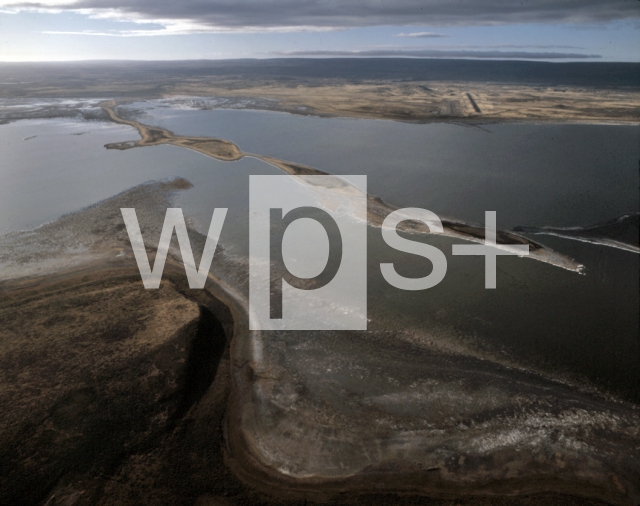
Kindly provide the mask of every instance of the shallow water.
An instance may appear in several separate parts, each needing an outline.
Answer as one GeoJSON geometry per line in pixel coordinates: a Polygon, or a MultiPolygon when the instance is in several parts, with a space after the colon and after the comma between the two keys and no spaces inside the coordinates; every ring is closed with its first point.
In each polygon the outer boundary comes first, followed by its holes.
{"type": "MultiPolygon", "coordinates": [[[[248,174],[277,174],[277,170],[259,160],[248,158],[235,162],[221,162],[191,151],[171,146],[161,146],[123,151],[106,150],[104,144],[138,137],[135,128],[107,123],[72,120],[43,120],[24,120],[0,126],[0,151],[2,158],[0,169],[0,233],[34,228],[70,212],[76,211],[146,181],[182,177],[190,181],[194,187],[177,195],[176,206],[183,208],[186,216],[195,221],[195,228],[206,232],[214,207],[229,207],[225,233],[246,239],[248,227],[243,209],[248,203],[248,174]]],[[[223,237],[225,243],[234,244],[233,239],[223,237]]]]}
{"type": "Polygon", "coordinates": [[[368,174],[369,192],[397,206],[426,208],[442,216],[483,223],[486,210],[498,211],[498,227],[509,229],[519,225],[542,226],[585,226],[608,220],[628,212],[640,210],[637,163],[640,153],[640,126],[525,124],[495,124],[480,128],[438,123],[420,125],[381,120],[306,117],[274,112],[242,110],[195,110],[158,107],[158,102],[131,104],[130,110],[145,106],[144,113],[137,116],[141,122],[160,126],[180,134],[220,137],[234,142],[245,152],[262,154],[308,165],[332,174],[368,174]]]}
{"type": "MultiPolygon", "coordinates": [[[[638,126],[492,124],[482,129],[443,124],[415,125],[385,121],[313,118],[258,111],[195,111],[156,107],[159,103],[141,103],[130,106],[147,108],[137,118],[144,123],[162,126],[180,135],[216,136],[236,142],[242,150],[305,164],[335,174],[368,174],[368,191],[400,207],[426,207],[442,216],[483,223],[485,210],[497,210],[498,228],[525,226],[583,226],[605,221],[638,209],[638,126]]],[[[576,259],[587,267],[584,276],[527,259],[498,258],[498,290],[484,290],[484,263],[481,257],[451,257],[451,244],[462,242],[437,236],[419,239],[437,245],[447,255],[448,271],[443,283],[424,292],[404,292],[393,288],[380,277],[379,262],[395,261],[400,275],[423,276],[430,268],[425,260],[395,251],[382,242],[379,229],[369,229],[368,288],[371,329],[411,330],[418,341],[436,338],[511,363],[533,366],[569,376],[580,376],[636,402],[640,400],[640,340],[638,336],[638,254],[544,235],[532,238],[576,259]]],[[[173,145],[122,151],[104,150],[105,143],[137,139],[135,129],[118,125],[68,120],[30,120],[0,126],[0,151],[4,160],[0,172],[0,232],[31,228],[148,180],[182,176],[195,186],[178,194],[176,201],[200,232],[206,232],[214,207],[230,208],[220,241],[229,252],[247,256],[249,174],[279,174],[275,168],[249,157],[237,162],[221,162],[173,145]]]]}

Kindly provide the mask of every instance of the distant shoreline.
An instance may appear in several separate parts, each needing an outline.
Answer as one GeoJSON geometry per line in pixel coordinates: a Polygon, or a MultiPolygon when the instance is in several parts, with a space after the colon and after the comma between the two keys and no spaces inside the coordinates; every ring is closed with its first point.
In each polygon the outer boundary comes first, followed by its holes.
{"type": "Polygon", "coordinates": [[[518,122],[616,123],[629,124],[640,123],[640,63],[504,61],[392,58],[285,59],[151,62],[112,62],[0,63],[0,99],[46,98],[50,99],[137,100],[183,97],[213,97],[253,102],[247,108],[280,111],[303,115],[381,119],[414,122],[456,122],[475,125],[509,121],[518,122]]]}

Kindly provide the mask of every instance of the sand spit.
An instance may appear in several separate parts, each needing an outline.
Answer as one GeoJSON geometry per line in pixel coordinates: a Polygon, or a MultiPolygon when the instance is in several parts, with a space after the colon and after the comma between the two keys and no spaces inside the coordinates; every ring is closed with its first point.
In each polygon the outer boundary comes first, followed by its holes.
{"type": "MultiPolygon", "coordinates": [[[[291,175],[327,175],[328,173],[312,167],[263,155],[246,153],[230,141],[215,138],[178,136],[168,130],[157,127],[150,127],[133,120],[120,117],[117,113],[118,101],[109,101],[99,104],[114,122],[131,126],[137,129],[142,140],[106,144],[107,149],[127,149],[165,144],[170,144],[194,150],[218,160],[227,161],[238,160],[246,156],[259,159],[291,175]]],[[[579,273],[583,271],[583,266],[569,258],[515,233],[506,231],[499,231],[497,235],[497,247],[509,251],[509,245],[529,245],[529,258],[579,273]]],[[[484,243],[484,227],[446,219],[442,219],[444,235],[472,242],[484,243]]],[[[367,195],[368,205],[368,222],[370,226],[381,227],[385,217],[397,208],[376,196],[367,195]]],[[[432,233],[426,225],[416,222],[402,221],[398,229],[410,233],[432,233]]],[[[345,181],[340,191],[362,194],[360,190],[345,181]]]]}
{"type": "MultiPolygon", "coordinates": [[[[118,208],[135,205],[150,256],[173,192],[190,186],[181,180],[139,186],[33,231],[4,235],[2,249],[13,268],[11,279],[0,282],[1,359],[0,396],[11,409],[3,410],[1,502],[11,504],[29,499],[32,503],[72,504],[232,504],[301,505],[308,499],[340,504],[415,504],[435,496],[448,506],[463,496],[467,504],[518,504],[514,496],[526,496],[527,504],[578,504],[577,496],[588,497],[592,504],[635,505],[640,497],[640,414],[637,407],[524,371],[453,351],[444,353],[399,339],[402,329],[381,332],[260,332],[247,330],[247,263],[217,251],[206,290],[189,290],[177,251],[172,249],[160,291],[143,289],[118,208]],[[67,253],[58,247],[63,239],[86,248],[70,263],[62,263],[67,253]],[[45,275],[54,261],[56,273],[45,275]]],[[[201,252],[205,238],[190,230],[194,253],[201,252]]]]}
{"type": "Polygon", "coordinates": [[[107,149],[118,149],[122,150],[137,147],[153,146],[164,144],[169,144],[183,147],[194,150],[217,159],[227,161],[231,161],[238,160],[244,156],[235,144],[225,140],[210,138],[186,137],[177,136],[171,132],[167,130],[155,127],[150,127],[131,120],[124,119],[116,115],[115,110],[117,103],[114,101],[107,101],[100,104],[102,108],[114,122],[131,126],[137,129],[141,136],[141,140],[134,142],[113,143],[106,145],[107,149]]]}

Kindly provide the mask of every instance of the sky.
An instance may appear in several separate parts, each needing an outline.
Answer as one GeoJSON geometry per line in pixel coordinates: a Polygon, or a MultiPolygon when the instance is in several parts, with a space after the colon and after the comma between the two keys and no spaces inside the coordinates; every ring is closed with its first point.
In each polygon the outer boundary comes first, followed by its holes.
{"type": "Polygon", "coordinates": [[[0,0],[0,61],[142,60],[228,59],[233,58],[394,56],[415,57],[529,59],[552,61],[617,61],[640,62],[640,0],[255,0],[49,0],[23,2],[0,0]]]}

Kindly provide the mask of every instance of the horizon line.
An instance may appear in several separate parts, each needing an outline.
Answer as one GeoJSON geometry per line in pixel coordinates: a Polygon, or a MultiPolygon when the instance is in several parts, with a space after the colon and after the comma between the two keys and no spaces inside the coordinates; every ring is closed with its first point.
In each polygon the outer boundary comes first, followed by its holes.
{"type": "Polygon", "coordinates": [[[617,63],[640,64],[640,61],[617,60],[613,61],[593,58],[577,59],[570,58],[562,59],[523,58],[463,57],[437,57],[431,56],[427,57],[413,56],[353,56],[341,55],[339,56],[277,56],[273,57],[207,58],[159,59],[115,59],[107,58],[85,59],[38,60],[0,60],[0,64],[35,64],[58,63],[150,63],[203,62],[244,61],[302,60],[424,60],[443,60],[485,62],[518,62],[564,64],[570,63],[593,64],[610,64],[617,63]]]}

